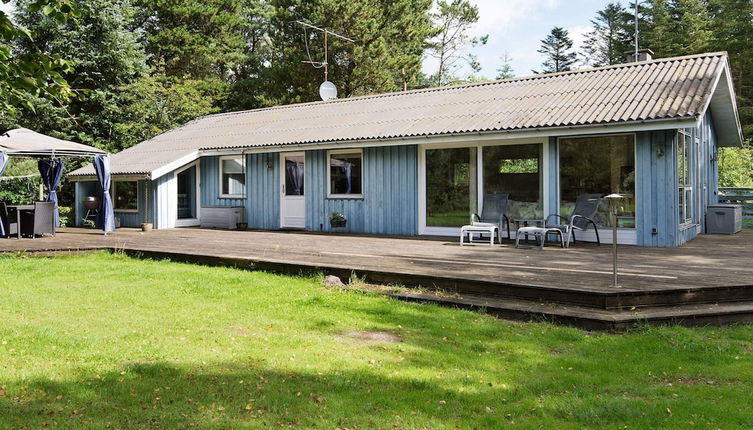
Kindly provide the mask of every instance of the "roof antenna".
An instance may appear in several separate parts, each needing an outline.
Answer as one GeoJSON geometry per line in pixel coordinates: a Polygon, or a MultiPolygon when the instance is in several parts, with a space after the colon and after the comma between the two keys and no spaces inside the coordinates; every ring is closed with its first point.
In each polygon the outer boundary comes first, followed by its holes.
{"type": "Polygon", "coordinates": [[[635,50],[634,55],[635,61],[638,61],[639,49],[639,0],[635,0],[634,11],[635,30],[634,31],[634,48],[635,50]]]}
{"type": "Polygon", "coordinates": [[[324,81],[319,88],[319,92],[321,99],[325,101],[337,98],[337,89],[334,83],[330,82],[328,79],[328,35],[353,43],[355,43],[355,40],[333,32],[325,28],[322,28],[312,25],[301,20],[294,21],[303,27],[304,31],[304,38],[308,60],[302,62],[309,64],[318,69],[320,68],[324,68],[324,81]],[[308,37],[306,31],[306,27],[322,33],[324,37],[324,62],[316,62],[312,60],[308,45],[308,37]]]}

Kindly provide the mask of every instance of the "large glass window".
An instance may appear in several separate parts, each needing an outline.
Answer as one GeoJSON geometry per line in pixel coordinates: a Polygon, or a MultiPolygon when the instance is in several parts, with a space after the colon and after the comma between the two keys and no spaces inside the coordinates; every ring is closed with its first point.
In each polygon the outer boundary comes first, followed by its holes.
{"type": "Polygon", "coordinates": [[[220,157],[221,197],[245,197],[245,185],[246,179],[243,156],[233,156],[229,157],[220,157]]]}
{"type": "Polygon", "coordinates": [[[450,149],[431,149],[426,151],[426,226],[456,227],[468,224],[471,213],[477,212],[478,208],[477,199],[477,148],[454,148],[450,149]]]}
{"type": "Polygon", "coordinates": [[[137,181],[115,181],[113,184],[113,201],[114,210],[126,212],[131,211],[138,211],[138,185],[137,181]]]}
{"type": "Polygon", "coordinates": [[[360,197],[362,194],[362,153],[358,150],[346,152],[332,152],[328,154],[329,162],[329,197],[360,197]]]}
{"type": "MultiPolygon", "coordinates": [[[[572,213],[577,197],[582,194],[603,194],[620,193],[626,197],[619,202],[617,217],[617,227],[635,228],[635,150],[634,137],[630,135],[616,135],[612,136],[604,136],[569,138],[559,139],[560,179],[560,214],[566,216],[572,213]]],[[[613,226],[606,201],[600,205],[595,221],[599,226],[613,226]]]]}
{"type": "Polygon", "coordinates": [[[537,144],[488,146],[482,148],[483,164],[483,187],[484,193],[494,193],[509,194],[508,218],[513,219],[542,219],[544,215],[541,197],[541,156],[542,146],[537,144]]]}
{"type": "Polygon", "coordinates": [[[693,222],[693,208],[692,204],[693,198],[693,191],[691,183],[690,166],[690,151],[689,144],[691,140],[690,133],[682,129],[678,134],[677,155],[677,163],[679,207],[680,224],[693,222]]]}

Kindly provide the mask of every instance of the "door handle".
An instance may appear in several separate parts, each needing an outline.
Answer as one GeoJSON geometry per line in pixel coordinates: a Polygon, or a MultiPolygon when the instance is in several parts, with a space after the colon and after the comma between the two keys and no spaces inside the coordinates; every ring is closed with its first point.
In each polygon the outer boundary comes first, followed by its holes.
{"type": "Polygon", "coordinates": [[[282,187],[282,193],[284,196],[285,192],[285,185],[283,182],[282,187]]]}

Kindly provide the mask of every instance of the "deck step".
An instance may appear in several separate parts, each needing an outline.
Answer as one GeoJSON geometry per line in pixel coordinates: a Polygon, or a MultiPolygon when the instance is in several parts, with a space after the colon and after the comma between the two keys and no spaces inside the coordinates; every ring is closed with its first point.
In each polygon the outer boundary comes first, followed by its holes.
{"type": "Polygon", "coordinates": [[[753,322],[753,301],[743,301],[731,303],[674,305],[624,309],[596,309],[592,307],[541,302],[522,299],[492,297],[469,294],[461,295],[446,295],[405,290],[400,292],[392,292],[387,294],[401,300],[416,302],[431,303],[472,310],[481,310],[489,314],[507,319],[530,321],[534,320],[558,322],[593,330],[623,330],[641,324],[677,324],[689,326],[710,325],[721,325],[744,322],[753,322]]]}

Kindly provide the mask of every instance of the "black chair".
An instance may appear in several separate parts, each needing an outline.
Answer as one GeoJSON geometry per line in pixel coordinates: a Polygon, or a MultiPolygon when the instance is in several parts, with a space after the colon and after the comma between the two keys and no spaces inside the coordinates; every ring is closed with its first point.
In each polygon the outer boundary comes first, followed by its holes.
{"type": "Polygon", "coordinates": [[[597,226],[593,218],[594,218],[604,195],[602,194],[581,194],[576,199],[575,207],[572,214],[567,218],[557,214],[552,214],[548,216],[545,222],[545,227],[550,228],[556,228],[563,232],[565,236],[565,246],[569,247],[570,241],[575,242],[575,231],[585,231],[592,225],[596,235],[597,245],[601,245],[597,226]],[[549,223],[550,218],[554,218],[560,221],[565,221],[565,223],[549,223]]]}
{"type": "Polygon", "coordinates": [[[18,231],[18,225],[16,221],[16,217],[15,208],[8,208],[8,202],[0,201],[0,220],[3,224],[5,234],[6,235],[2,237],[9,237],[13,235],[17,235],[18,231]]]}
{"type": "Polygon", "coordinates": [[[497,232],[498,243],[501,243],[502,236],[501,231],[503,226],[506,226],[507,238],[511,239],[510,230],[510,223],[507,215],[507,211],[509,199],[509,194],[484,194],[483,198],[481,215],[475,214],[471,214],[471,225],[475,225],[496,226],[497,232]]]}
{"type": "Polygon", "coordinates": [[[33,238],[48,233],[55,235],[54,214],[54,202],[34,202],[34,210],[21,210],[21,235],[33,238]]]}

